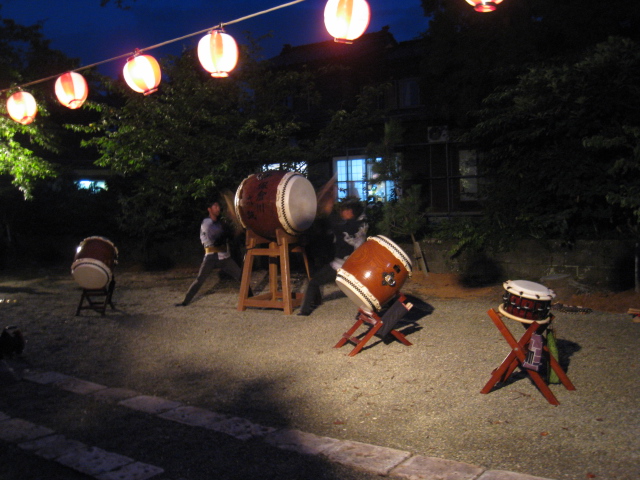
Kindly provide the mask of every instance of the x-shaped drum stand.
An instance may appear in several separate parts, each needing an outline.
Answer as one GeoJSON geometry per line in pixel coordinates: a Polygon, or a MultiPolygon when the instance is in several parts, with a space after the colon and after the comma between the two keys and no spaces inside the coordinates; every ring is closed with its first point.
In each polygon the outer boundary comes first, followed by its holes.
{"type": "MultiPolygon", "coordinates": [[[[531,339],[534,334],[542,335],[550,325],[554,318],[552,314],[546,319],[532,322],[518,342],[505,325],[500,314],[493,309],[489,309],[488,314],[511,348],[511,352],[507,356],[499,367],[494,370],[490,379],[480,393],[485,394],[489,393],[498,382],[506,382],[519,365],[528,374],[548,402],[554,405],[559,405],[558,400],[549,388],[547,383],[537,371],[523,366],[526,361],[526,357],[531,339]]],[[[575,390],[574,386],[559,364],[557,360],[550,352],[545,343],[543,350],[549,362],[549,366],[556,374],[567,390],[575,390]]]]}
{"type": "Polygon", "coordinates": [[[399,293],[397,299],[381,317],[377,314],[373,312],[367,312],[359,308],[354,325],[346,332],[342,336],[341,340],[333,348],[339,348],[349,342],[355,345],[355,348],[347,355],[352,357],[361,351],[369,340],[375,335],[382,339],[387,335],[391,335],[396,339],[405,345],[410,346],[412,345],[402,333],[393,328],[397,323],[413,306],[411,303],[406,303],[406,297],[399,293]],[[368,328],[364,335],[354,335],[362,325],[368,328]]]}
{"type": "Polygon", "coordinates": [[[115,288],[115,280],[113,277],[108,285],[100,289],[83,289],[80,301],[76,311],[76,316],[79,316],[81,310],[93,310],[98,312],[102,315],[105,315],[106,308],[109,304],[113,310],[112,296],[115,288]]]}

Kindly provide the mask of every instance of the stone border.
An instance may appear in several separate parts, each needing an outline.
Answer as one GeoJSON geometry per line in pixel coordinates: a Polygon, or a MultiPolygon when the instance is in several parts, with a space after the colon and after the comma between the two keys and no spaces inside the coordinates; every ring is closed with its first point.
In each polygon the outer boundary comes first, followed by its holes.
{"type": "MultiPolygon", "coordinates": [[[[508,471],[491,470],[461,462],[417,455],[410,452],[347,440],[340,440],[286,428],[277,429],[256,424],[242,418],[222,414],[154,396],[143,395],[131,390],[120,388],[111,388],[55,372],[32,372],[24,372],[23,379],[43,385],[47,385],[125,407],[172,421],[195,427],[204,428],[235,437],[240,440],[261,439],[278,448],[310,455],[321,455],[331,461],[379,475],[403,478],[411,480],[551,480],[508,471]]],[[[120,455],[111,453],[70,440],[50,430],[19,419],[13,419],[0,412],[0,440],[17,443],[19,447],[93,476],[99,480],[145,480],[163,472],[161,468],[141,463],[120,455]]]]}

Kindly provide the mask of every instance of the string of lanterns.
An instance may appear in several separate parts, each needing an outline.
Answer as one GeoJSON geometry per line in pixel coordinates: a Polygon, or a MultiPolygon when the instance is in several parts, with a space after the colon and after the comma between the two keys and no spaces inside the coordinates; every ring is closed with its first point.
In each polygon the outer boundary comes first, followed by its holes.
{"type": "MultiPolygon", "coordinates": [[[[328,0],[324,10],[324,20],[326,29],[336,42],[350,44],[365,32],[370,20],[370,8],[366,0],[328,0]]],[[[209,31],[198,43],[197,51],[199,60],[203,68],[215,78],[227,77],[237,64],[238,58],[238,47],[233,37],[225,32],[221,25],[209,31]]],[[[136,92],[148,95],[158,90],[161,79],[161,69],[156,59],[152,55],[142,54],[142,50],[136,49],[128,59],[123,69],[123,76],[128,86],[136,92]]],[[[81,108],[88,95],[88,85],[83,76],[75,71],[70,71],[59,76],[55,83],[55,93],[60,103],[71,109],[81,108]]],[[[33,122],[37,114],[37,103],[30,93],[19,90],[11,95],[7,101],[7,110],[10,117],[17,122],[26,125],[33,122]]],[[[465,0],[478,12],[493,12],[503,0],[465,0]]],[[[299,3],[306,0],[297,0],[228,23],[236,23],[248,18],[299,3]]],[[[195,35],[203,32],[198,32],[162,44],[163,45],[195,35]]],[[[29,85],[48,80],[52,77],[30,83],[29,85]]],[[[83,68],[89,68],[105,62],[100,62],[83,68]]],[[[159,45],[144,50],[153,49],[159,45]]]]}

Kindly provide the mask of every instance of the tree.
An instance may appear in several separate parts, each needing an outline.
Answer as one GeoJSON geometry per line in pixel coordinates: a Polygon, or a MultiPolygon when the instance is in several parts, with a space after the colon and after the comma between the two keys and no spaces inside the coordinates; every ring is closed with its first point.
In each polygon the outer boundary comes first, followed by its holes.
{"type": "Polygon", "coordinates": [[[480,107],[482,100],[498,86],[513,82],[530,66],[540,62],[557,64],[575,60],[586,48],[606,40],[609,36],[616,35],[640,40],[640,11],[635,3],[624,0],[601,1],[595,0],[569,0],[561,2],[554,0],[505,0],[493,13],[476,13],[464,0],[422,0],[423,11],[430,20],[429,27],[424,36],[422,90],[426,94],[425,102],[430,108],[433,124],[447,124],[451,127],[469,127],[473,122],[466,114],[480,107]]]}
{"type": "Polygon", "coordinates": [[[193,51],[186,51],[179,57],[169,57],[161,61],[165,79],[157,92],[147,96],[134,93],[120,82],[113,82],[109,87],[114,97],[121,100],[101,106],[102,119],[83,130],[96,136],[83,144],[96,147],[100,154],[98,164],[112,169],[123,176],[120,199],[122,210],[122,224],[126,232],[148,246],[156,239],[169,235],[199,221],[201,209],[193,207],[228,189],[235,189],[245,177],[264,164],[294,162],[301,159],[300,148],[289,140],[301,127],[285,106],[288,96],[301,95],[308,86],[306,75],[294,72],[275,74],[266,70],[245,50],[242,65],[227,79],[212,79],[200,66],[193,51]]]}
{"type": "Polygon", "coordinates": [[[588,50],[580,60],[558,66],[535,66],[518,78],[517,84],[499,89],[485,100],[485,109],[478,112],[477,123],[464,139],[482,152],[482,173],[486,176],[485,207],[492,225],[504,235],[527,236],[538,238],[562,238],[572,242],[578,238],[607,238],[623,228],[637,236],[639,220],[637,194],[640,190],[638,171],[638,131],[640,121],[640,47],[629,39],[613,38],[588,50]]]}

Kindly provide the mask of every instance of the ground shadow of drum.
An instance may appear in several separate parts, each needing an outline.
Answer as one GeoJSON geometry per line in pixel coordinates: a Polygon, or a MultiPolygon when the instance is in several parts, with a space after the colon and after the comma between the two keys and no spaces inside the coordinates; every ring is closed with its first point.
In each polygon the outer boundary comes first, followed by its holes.
{"type": "Polygon", "coordinates": [[[276,230],[280,229],[290,235],[297,236],[309,228],[315,219],[317,204],[316,195],[313,186],[302,174],[295,172],[267,171],[247,177],[239,186],[236,193],[234,204],[236,215],[243,227],[267,239],[276,239],[276,230]]]}
{"type": "Polygon", "coordinates": [[[336,282],[339,288],[361,309],[368,312],[379,311],[389,300],[393,298],[406,281],[412,274],[412,263],[409,256],[396,244],[385,236],[380,235],[369,238],[349,256],[343,265],[337,272],[336,282]]]}
{"type": "Polygon", "coordinates": [[[503,296],[503,304],[498,309],[500,313],[514,320],[524,323],[531,323],[534,321],[541,323],[549,319],[551,302],[556,296],[555,292],[543,285],[533,282],[525,280],[507,280],[503,285],[505,292],[503,296]]]}
{"type": "Polygon", "coordinates": [[[118,251],[112,242],[104,237],[92,236],[83,240],[78,247],[71,268],[71,272],[75,280],[83,289],[90,290],[105,288],[109,284],[113,278],[113,270],[114,266],[117,262],[118,251]]]}

